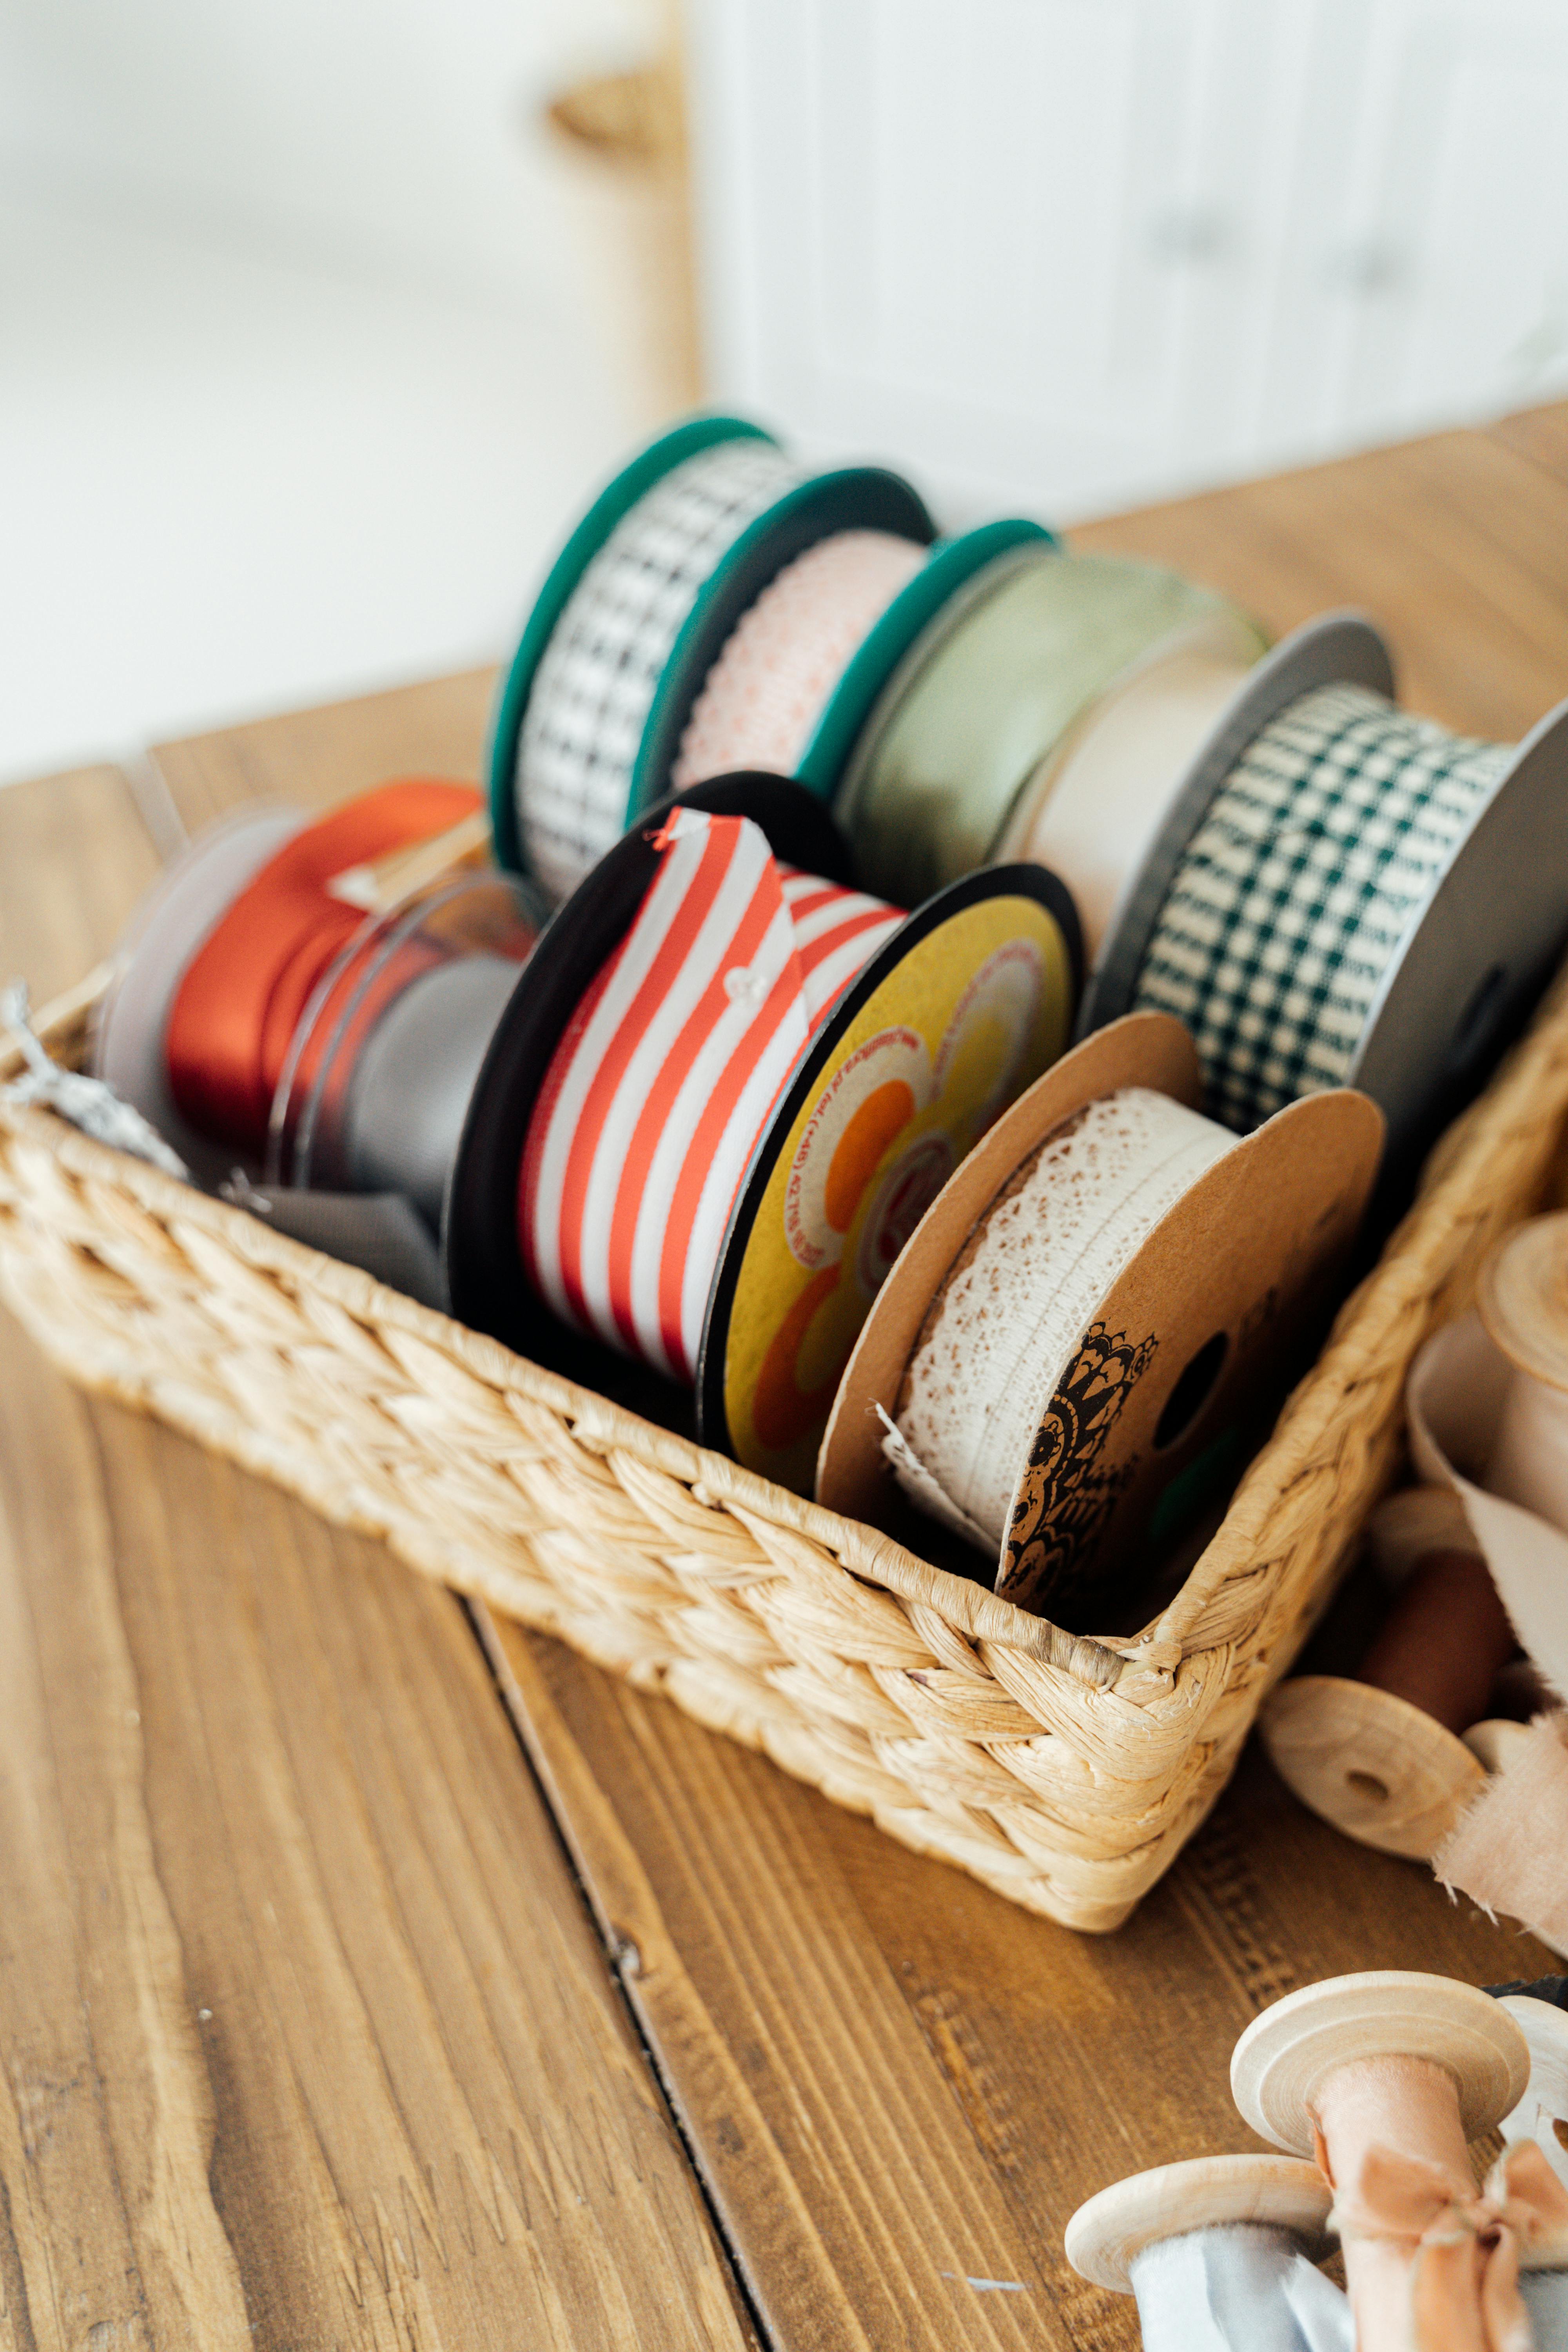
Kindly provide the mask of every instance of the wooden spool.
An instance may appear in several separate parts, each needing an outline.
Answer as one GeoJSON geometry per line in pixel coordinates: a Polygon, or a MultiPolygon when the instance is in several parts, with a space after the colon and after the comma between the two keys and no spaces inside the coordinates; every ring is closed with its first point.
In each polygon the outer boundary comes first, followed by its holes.
{"type": "Polygon", "coordinates": [[[1300,2157],[1313,2150],[1316,2106],[1324,2084],[1337,2070],[1378,2058],[1425,2059],[1444,2069],[1454,2084],[1464,2137],[1470,2141],[1495,2126],[1523,2097],[1531,2066],[1524,2033],[1502,2003],[1470,1985],[1436,1975],[1384,1969],[1331,1979],[1286,1996],[1253,2021],[1236,2045],[1231,2070],[1232,2093],[1246,2122],[1273,2146],[1300,2157]]]}
{"type": "MultiPolygon", "coordinates": [[[[1568,2185],[1568,2012],[1528,1995],[1507,1995],[1497,2003],[1516,2021],[1529,2049],[1530,2073],[1527,2086],[1518,2104],[1501,2118],[1500,2128],[1507,2143],[1533,2138],[1563,2184],[1568,2185]]],[[[1530,2258],[1534,2267],[1568,2266],[1568,2242],[1558,2245],[1551,2259],[1532,2250],[1530,2258]]]]}
{"type": "Polygon", "coordinates": [[[1279,2156],[1227,2153],[1148,2169],[1104,2189],[1079,2207],[1066,2225],[1065,2249],[1071,2266],[1090,2282],[1117,2294],[1132,2294],[1131,2265],[1147,2246],[1203,2228],[1247,2223],[1279,2228],[1300,2240],[1306,2258],[1316,2263],[1332,2249],[1327,2223],[1332,2195],[1316,2164],[1279,2156]]]}
{"type": "Polygon", "coordinates": [[[1259,1717],[1260,1738],[1276,1769],[1300,1801],[1348,1836],[1384,1853],[1426,1861],[1485,1784],[1489,1766],[1467,1740],[1506,1727],[1487,1724],[1462,1738],[1406,1700],[1361,1682],[1331,1676],[1302,1676],[1279,1685],[1266,1702],[1259,1717]]]}

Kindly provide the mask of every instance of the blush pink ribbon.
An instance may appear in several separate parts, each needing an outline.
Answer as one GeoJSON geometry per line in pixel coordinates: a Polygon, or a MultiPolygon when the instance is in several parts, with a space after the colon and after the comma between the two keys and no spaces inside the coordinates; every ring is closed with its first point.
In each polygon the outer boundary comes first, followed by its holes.
{"type": "MultiPolygon", "coordinates": [[[[1533,2141],[1512,2145],[1492,2168],[1481,2190],[1441,2167],[1376,2146],[1366,2154],[1355,2179],[1337,2193],[1331,2222],[1343,2240],[1377,2240],[1407,2246],[1412,2256],[1409,2352],[1532,2352],[1533,2336],[1518,2285],[1521,2247],[1537,2239],[1568,2231],[1568,2193],[1533,2141]]],[[[1319,2138],[1318,2160],[1328,2176],[1326,2151],[1319,2138]]]]}

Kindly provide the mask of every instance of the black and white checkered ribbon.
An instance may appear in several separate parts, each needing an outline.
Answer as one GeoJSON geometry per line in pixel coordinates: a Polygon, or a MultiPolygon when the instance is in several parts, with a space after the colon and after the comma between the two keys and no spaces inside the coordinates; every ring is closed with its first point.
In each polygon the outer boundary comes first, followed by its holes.
{"type": "Polygon", "coordinates": [[[517,806],[524,862],[552,900],[563,899],[626,829],[632,776],[646,725],[666,664],[705,583],[747,528],[807,475],[771,443],[748,436],[711,446],[670,470],[628,510],[587,566],[560,616],[535,674],[520,739],[516,773],[517,806]]]}
{"type": "Polygon", "coordinates": [[[1404,713],[1371,690],[1349,684],[1322,687],[1299,698],[1261,731],[1231,771],[1189,843],[1162,909],[1136,983],[1135,1006],[1172,1012],[1193,1031],[1204,1066],[1210,1113],[1238,1129],[1249,1129],[1300,1096],[1346,1083],[1384,976],[1514,755],[1514,748],[1460,738],[1404,713]]]}

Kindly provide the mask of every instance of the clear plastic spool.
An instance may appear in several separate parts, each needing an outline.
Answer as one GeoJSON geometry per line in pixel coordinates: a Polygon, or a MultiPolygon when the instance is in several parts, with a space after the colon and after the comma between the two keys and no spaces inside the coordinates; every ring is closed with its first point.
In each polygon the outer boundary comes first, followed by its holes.
{"type": "Polygon", "coordinates": [[[265,1173],[269,1183],[329,1191],[406,1190],[433,1227],[438,1224],[443,1179],[456,1153],[468,1098],[496,1021],[539,937],[544,917],[531,886],[518,877],[489,873],[448,877],[393,908],[369,915],[319,982],[297,1025],[273,1099],[265,1173]]]}

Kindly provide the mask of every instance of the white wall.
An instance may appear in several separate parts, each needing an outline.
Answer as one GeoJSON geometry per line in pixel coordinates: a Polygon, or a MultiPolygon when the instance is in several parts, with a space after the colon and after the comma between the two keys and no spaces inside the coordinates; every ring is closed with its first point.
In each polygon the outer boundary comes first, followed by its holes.
{"type": "Polygon", "coordinates": [[[8,0],[0,16],[0,170],[13,184],[55,191],[79,204],[109,201],[154,225],[251,238],[271,252],[513,293],[561,283],[570,273],[561,183],[536,122],[539,100],[577,71],[634,53],[648,29],[645,0],[8,0]]]}

